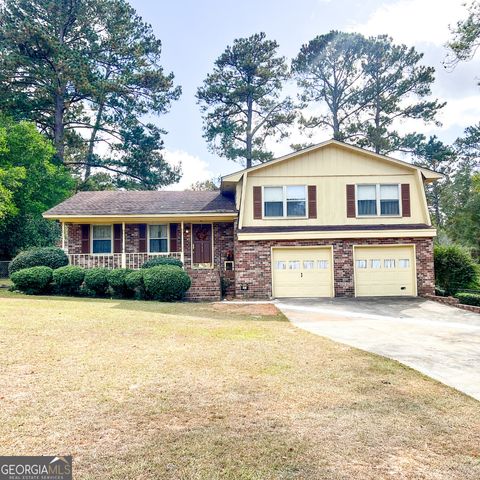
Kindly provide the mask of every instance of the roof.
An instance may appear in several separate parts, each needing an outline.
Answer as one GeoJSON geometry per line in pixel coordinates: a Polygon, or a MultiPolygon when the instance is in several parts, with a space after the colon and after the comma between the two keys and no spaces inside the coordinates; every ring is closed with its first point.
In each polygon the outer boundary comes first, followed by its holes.
{"type": "Polygon", "coordinates": [[[419,170],[427,180],[431,181],[443,178],[444,175],[427,168],[417,166],[408,162],[383,155],[343,142],[334,139],[330,139],[321,143],[299,150],[254,166],[247,169],[244,169],[222,177],[222,185],[227,182],[238,182],[244,173],[253,171],[264,168],[277,163],[288,160],[294,157],[333,145],[344,149],[370,156],[374,158],[407,167],[413,170],[419,170]]]}
{"type": "Polygon", "coordinates": [[[44,213],[46,217],[73,215],[91,216],[96,215],[141,215],[207,213],[236,213],[234,198],[217,191],[88,191],[78,193],[44,213]]]}

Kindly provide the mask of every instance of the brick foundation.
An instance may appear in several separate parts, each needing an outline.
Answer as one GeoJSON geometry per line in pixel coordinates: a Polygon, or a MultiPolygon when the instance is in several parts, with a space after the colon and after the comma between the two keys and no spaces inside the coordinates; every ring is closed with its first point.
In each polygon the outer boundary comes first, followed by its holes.
{"type": "Polygon", "coordinates": [[[335,295],[341,297],[354,297],[354,279],[353,246],[370,245],[377,245],[414,244],[416,248],[416,262],[418,295],[434,294],[433,243],[432,238],[371,238],[369,239],[353,239],[294,241],[267,240],[257,241],[235,241],[236,296],[240,298],[253,298],[264,299],[272,297],[271,270],[271,247],[312,246],[333,246],[334,266],[334,279],[335,295]],[[242,290],[242,285],[248,286],[248,290],[242,290]]]}

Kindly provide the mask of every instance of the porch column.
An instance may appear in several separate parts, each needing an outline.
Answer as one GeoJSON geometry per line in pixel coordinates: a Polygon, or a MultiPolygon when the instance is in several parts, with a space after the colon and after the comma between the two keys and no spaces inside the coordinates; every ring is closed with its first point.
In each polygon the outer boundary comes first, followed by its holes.
{"type": "Polygon", "coordinates": [[[65,226],[65,222],[62,221],[61,224],[61,240],[62,250],[67,253],[66,250],[66,237],[65,226]]]}
{"type": "Polygon", "coordinates": [[[184,262],[184,223],[182,220],[181,225],[181,260],[183,264],[184,262]]]}
{"type": "Polygon", "coordinates": [[[122,247],[121,262],[122,268],[126,268],[126,247],[125,242],[126,244],[125,226],[125,222],[122,222],[122,247]]]}

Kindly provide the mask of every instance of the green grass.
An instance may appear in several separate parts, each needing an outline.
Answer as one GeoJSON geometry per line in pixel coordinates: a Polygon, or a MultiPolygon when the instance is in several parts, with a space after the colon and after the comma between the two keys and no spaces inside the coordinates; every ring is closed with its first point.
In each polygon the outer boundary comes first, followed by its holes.
{"type": "Polygon", "coordinates": [[[75,479],[329,479],[478,479],[480,475],[480,412],[479,403],[398,363],[314,336],[292,326],[273,306],[142,302],[51,297],[31,297],[0,290],[0,443],[3,455],[73,454],[75,479]]]}

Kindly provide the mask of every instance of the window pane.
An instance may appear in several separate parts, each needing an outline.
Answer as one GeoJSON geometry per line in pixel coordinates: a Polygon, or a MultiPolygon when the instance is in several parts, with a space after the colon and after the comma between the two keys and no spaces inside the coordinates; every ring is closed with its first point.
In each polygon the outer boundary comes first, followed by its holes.
{"type": "Polygon", "coordinates": [[[287,216],[305,216],[306,214],[306,202],[304,201],[287,201],[287,216]]]}
{"type": "Polygon", "coordinates": [[[375,259],[371,260],[371,267],[372,269],[376,269],[381,268],[381,263],[380,259],[375,259]]]}
{"type": "Polygon", "coordinates": [[[303,186],[288,186],[286,187],[287,193],[287,201],[290,200],[304,200],[306,199],[305,194],[305,187],[303,186]]]}
{"type": "Polygon", "coordinates": [[[283,216],[283,202],[265,202],[264,207],[264,216],[267,217],[278,217],[283,216]]]}
{"type": "Polygon", "coordinates": [[[154,253],[163,252],[168,252],[168,247],[167,245],[168,243],[166,239],[150,239],[150,252],[154,253]]]}
{"type": "Polygon", "coordinates": [[[264,201],[267,202],[283,202],[283,187],[264,187],[264,201]]]}
{"type": "Polygon", "coordinates": [[[387,268],[395,268],[395,260],[393,259],[385,259],[384,262],[384,267],[387,268]]]}
{"type": "Polygon", "coordinates": [[[150,232],[149,232],[151,240],[152,239],[167,238],[167,225],[149,225],[150,232]]]}
{"type": "Polygon", "coordinates": [[[92,245],[93,253],[111,253],[111,240],[93,240],[92,245]]]}
{"type": "Polygon", "coordinates": [[[93,239],[111,239],[111,231],[112,229],[110,225],[93,225],[93,239]]]}
{"type": "Polygon", "coordinates": [[[380,199],[387,200],[398,200],[399,198],[399,192],[398,185],[380,185],[380,199]]]}
{"type": "Polygon", "coordinates": [[[381,215],[399,215],[399,200],[381,200],[381,215]]]}
{"type": "Polygon", "coordinates": [[[375,200],[376,198],[376,186],[374,185],[358,185],[357,188],[357,192],[358,200],[375,200]]]}
{"type": "Polygon", "coordinates": [[[317,268],[320,269],[327,269],[328,267],[328,261],[326,260],[318,260],[317,263],[317,268]]]}
{"type": "Polygon", "coordinates": [[[277,261],[276,264],[276,269],[279,270],[286,270],[286,262],[284,261],[277,261]]]}
{"type": "Polygon", "coordinates": [[[367,261],[365,260],[357,260],[356,263],[357,268],[362,269],[366,269],[367,267],[367,261]]]}
{"type": "Polygon", "coordinates": [[[300,269],[300,261],[289,261],[289,269],[295,270],[296,269],[300,269]]]}
{"type": "Polygon", "coordinates": [[[307,270],[312,269],[314,269],[314,261],[310,260],[306,261],[303,261],[303,269],[307,270]]]}
{"type": "Polygon", "coordinates": [[[358,203],[358,215],[375,215],[377,214],[376,201],[374,200],[359,200],[358,203]]]}
{"type": "Polygon", "coordinates": [[[410,260],[408,259],[400,259],[399,262],[399,267],[402,268],[409,268],[410,266],[410,260]]]}

